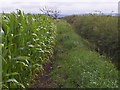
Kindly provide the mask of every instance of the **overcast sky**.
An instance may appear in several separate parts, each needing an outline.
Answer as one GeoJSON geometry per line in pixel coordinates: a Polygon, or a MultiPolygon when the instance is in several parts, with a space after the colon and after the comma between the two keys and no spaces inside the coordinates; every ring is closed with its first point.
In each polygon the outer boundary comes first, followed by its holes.
{"type": "Polygon", "coordinates": [[[118,11],[118,4],[119,0],[65,0],[67,1],[63,0],[23,0],[25,1],[21,0],[0,0],[0,12],[4,11],[5,12],[11,12],[17,10],[15,9],[20,9],[27,13],[40,13],[39,8],[45,7],[45,6],[50,8],[54,8],[61,11],[61,14],[76,14],[87,13],[91,13],[95,11],[96,10],[102,11],[104,13],[111,13],[111,11],[114,11],[116,14],[118,11]]]}

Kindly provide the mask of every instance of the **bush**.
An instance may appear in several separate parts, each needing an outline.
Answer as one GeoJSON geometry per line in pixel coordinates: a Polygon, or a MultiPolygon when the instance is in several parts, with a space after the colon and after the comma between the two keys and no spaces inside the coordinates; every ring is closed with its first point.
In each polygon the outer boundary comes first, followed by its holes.
{"type": "Polygon", "coordinates": [[[101,54],[105,55],[111,58],[114,63],[118,64],[120,61],[117,60],[119,60],[118,56],[120,53],[120,46],[118,44],[118,19],[117,17],[107,16],[101,16],[93,15],[89,15],[87,16],[70,16],[63,18],[66,20],[71,24],[73,25],[73,26],[76,30],[76,32],[84,38],[91,42],[92,43],[94,47],[93,48],[101,54]]]}

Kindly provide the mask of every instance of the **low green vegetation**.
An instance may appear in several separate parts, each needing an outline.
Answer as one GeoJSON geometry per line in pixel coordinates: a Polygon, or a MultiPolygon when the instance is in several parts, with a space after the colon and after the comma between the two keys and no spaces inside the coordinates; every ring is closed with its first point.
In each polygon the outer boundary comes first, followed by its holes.
{"type": "Polygon", "coordinates": [[[106,58],[105,56],[99,55],[99,53],[92,51],[88,48],[89,43],[85,40],[80,37],[73,29],[69,24],[64,21],[59,21],[57,24],[57,39],[56,52],[55,61],[54,63],[52,72],[50,74],[53,81],[53,83],[51,83],[51,87],[64,88],[118,88],[118,72],[115,66],[111,63],[110,59],[106,58]]]}
{"type": "Polygon", "coordinates": [[[100,54],[105,55],[110,58],[112,58],[112,61],[119,67],[119,65],[117,65],[120,61],[119,60],[120,48],[118,38],[119,31],[118,30],[118,17],[107,16],[91,15],[81,16],[77,16],[73,15],[75,16],[70,16],[63,18],[73,26],[78,34],[89,41],[90,42],[93,44],[91,46],[93,51],[93,49],[95,50],[100,53],[100,54]]]}
{"type": "Polygon", "coordinates": [[[0,48],[2,48],[2,70],[3,68],[2,77],[2,84],[4,89],[17,88],[23,88],[28,87],[31,81],[32,80],[33,80],[35,75],[37,71],[40,71],[42,73],[44,72],[43,65],[44,64],[48,62],[50,57],[52,57],[53,53],[53,49],[55,44],[55,39],[56,33],[55,32],[56,27],[54,26],[52,18],[48,17],[49,16],[37,15],[25,14],[18,10],[17,13],[5,14],[3,12],[2,18],[1,16],[2,20],[0,23],[1,27],[2,26],[1,30],[2,38],[2,42],[0,42],[0,48]]]}
{"type": "MultiPolygon", "coordinates": [[[[115,50],[120,47],[116,47],[117,43],[117,31],[115,27],[116,23],[117,23],[116,18],[108,17],[108,18],[100,16],[100,18],[91,16],[84,16],[79,18],[79,16],[68,17],[64,18],[75,27],[74,28],[64,20],[53,20],[52,18],[45,15],[41,15],[25,14],[21,11],[17,9],[17,13],[14,12],[10,14],[4,14],[1,16],[0,24],[1,28],[0,33],[0,48],[2,52],[0,53],[0,57],[2,60],[2,71],[0,68],[0,73],[2,73],[2,85],[3,89],[10,89],[14,88],[21,89],[29,87],[31,83],[35,77],[37,72],[40,72],[42,75],[45,71],[43,67],[45,64],[49,62],[51,57],[54,58],[53,64],[53,68],[50,74],[51,83],[49,83],[51,87],[64,88],[118,88],[118,71],[115,66],[111,61],[111,59],[103,55],[99,55],[105,53],[112,58],[116,59],[117,51],[115,50]],[[98,51],[100,48],[100,53],[93,51],[97,48],[98,51]],[[109,50],[113,50],[113,52],[107,53],[109,50]],[[104,18],[104,22],[100,19],[104,18]],[[106,27],[110,25],[114,27],[106,27]],[[108,45],[107,49],[104,45],[108,45]],[[110,24],[106,24],[108,21],[110,24]],[[56,24],[52,23],[55,22],[56,24]],[[85,39],[81,38],[84,37],[85,39]],[[56,28],[57,25],[57,30],[56,28]],[[55,53],[54,51],[55,48],[55,53]]],[[[1,85],[1,79],[0,81],[0,87],[1,85]]]]}

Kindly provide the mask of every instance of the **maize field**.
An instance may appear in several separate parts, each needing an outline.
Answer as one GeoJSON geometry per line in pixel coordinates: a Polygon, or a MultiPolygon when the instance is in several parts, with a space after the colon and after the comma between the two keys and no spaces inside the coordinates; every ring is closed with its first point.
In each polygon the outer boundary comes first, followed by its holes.
{"type": "Polygon", "coordinates": [[[9,89],[10,88],[25,88],[29,86],[31,81],[34,79],[36,71],[37,72],[44,73],[43,65],[49,61],[53,54],[55,43],[56,32],[56,28],[53,22],[53,19],[47,16],[38,14],[37,15],[31,14],[24,14],[21,10],[17,10],[16,14],[15,12],[14,12],[10,14],[5,14],[3,13],[1,17],[2,19],[0,22],[1,30],[1,34],[2,36],[0,37],[2,42],[0,42],[0,48],[2,51],[2,56],[1,54],[2,62],[2,71],[3,69],[2,76],[2,87],[5,88],[9,89]]]}

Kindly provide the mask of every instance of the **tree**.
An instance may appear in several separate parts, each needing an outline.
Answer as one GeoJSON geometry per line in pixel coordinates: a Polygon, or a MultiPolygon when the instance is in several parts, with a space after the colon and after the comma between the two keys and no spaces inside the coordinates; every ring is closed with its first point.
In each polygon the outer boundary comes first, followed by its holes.
{"type": "Polygon", "coordinates": [[[60,11],[56,9],[53,9],[45,7],[43,8],[41,8],[40,11],[44,14],[50,16],[55,19],[57,19],[60,13],[60,11]]]}

